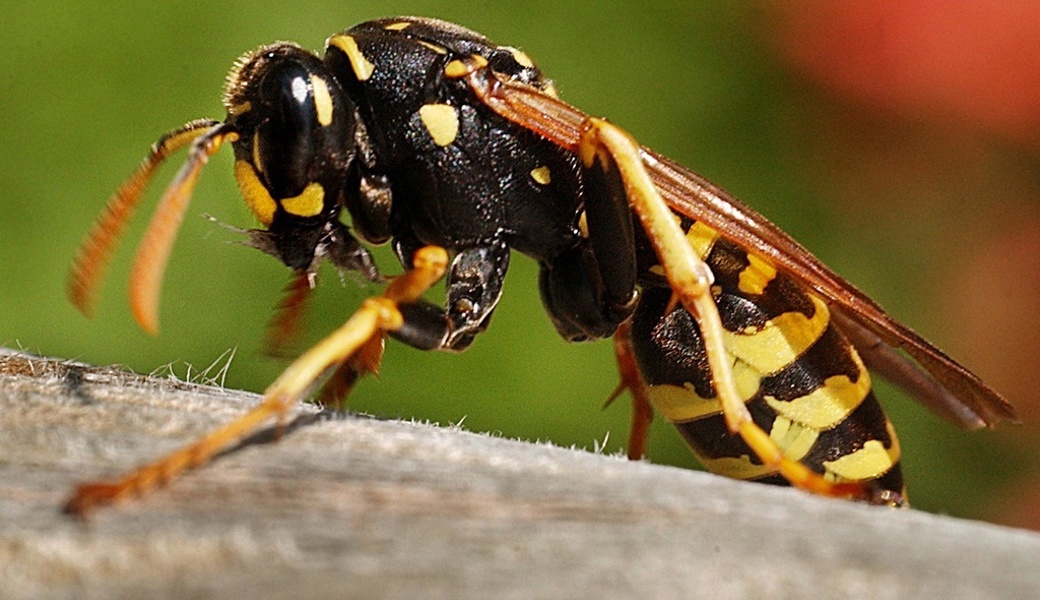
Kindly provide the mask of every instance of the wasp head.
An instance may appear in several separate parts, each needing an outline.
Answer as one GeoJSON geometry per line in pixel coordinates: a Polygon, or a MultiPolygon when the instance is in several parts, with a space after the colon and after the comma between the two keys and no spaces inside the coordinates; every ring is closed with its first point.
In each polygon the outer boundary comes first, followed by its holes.
{"type": "Polygon", "coordinates": [[[296,272],[312,276],[324,257],[340,269],[358,271],[372,281],[380,277],[369,253],[354,239],[339,218],[344,192],[356,155],[357,110],[317,56],[291,43],[278,43],[260,48],[239,59],[230,72],[223,100],[229,115],[224,123],[208,120],[193,121],[161,137],[137,170],[114,194],[81,247],[70,273],[68,288],[72,302],[85,313],[91,312],[98,283],[120,235],[157,167],[174,151],[190,144],[187,160],[165,192],[141,242],[130,279],[130,301],[136,319],[147,332],[157,332],[159,292],[168,257],[201,168],[225,141],[234,145],[236,175],[243,196],[264,229],[248,231],[250,244],[276,257],[296,272]]]}

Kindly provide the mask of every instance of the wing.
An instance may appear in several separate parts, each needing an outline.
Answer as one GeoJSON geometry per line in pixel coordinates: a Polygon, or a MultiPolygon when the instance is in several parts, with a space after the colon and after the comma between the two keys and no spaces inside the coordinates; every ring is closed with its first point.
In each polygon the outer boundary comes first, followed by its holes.
{"type": "MultiPolygon", "coordinates": [[[[968,370],[909,328],[892,318],[875,302],[824,265],[796,241],[761,215],[706,179],[647,148],[642,148],[643,161],[649,174],[665,202],[676,212],[709,225],[723,236],[750,251],[771,260],[775,266],[803,283],[828,301],[838,325],[860,351],[869,367],[902,388],[939,415],[965,428],[991,427],[1002,420],[1016,420],[1013,408],[1001,395],[968,370]]],[[[565,148],[575,151],[588,116],[579,110],[533,87],[512,81],[485,68],[475,68],[465,74],[466,81],[481,100],[495,112],[565,148]]]]}

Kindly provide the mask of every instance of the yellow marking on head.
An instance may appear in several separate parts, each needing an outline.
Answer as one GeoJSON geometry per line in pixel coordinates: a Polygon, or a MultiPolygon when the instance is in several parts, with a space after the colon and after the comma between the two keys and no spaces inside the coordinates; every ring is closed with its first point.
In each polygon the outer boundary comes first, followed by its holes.
{"type": "Polygon", "coordinates": [[[445,66],[444,71],[445,76],[451,79],[456,79],[464,77],[476,70],[486,67],[488,63],[484,57],[473,53],[469,58],[471,62],[469,63],[460,59],[452,60],[445,66]]]}
{"type": "Polygon", "coordinates": [[[871,389],[870,377],[857,354],[850,348],[852,355],[860,370],[860,374],[857,381],[853,383],[847,375],[838,375],[827,378],[823,386],[804,396],[788,401],[782,401],[770,396],[764,396],[765,402],[779,414],[797,423],[819,430],[831,429],[839,424],[860,405],[871,389]]]}
{"type": "Polygon", "coordinates": [[[421,40],[417,40],[419,44],[427,48],[440,55],[448,55],[448,50],[442,46],[425,41],[421,40]]]}
{"type": "Polygon", "coordinates": [[[698,454],[698,459],[709,472],[734,479],[747,480],[761,478],[776,473],[775,469],[762,464],[753,464],[748,455],[737,457],[706,458],[698,454]]]}
{"type": "Polygon", "coordinates": [[[413,23],[406,21],[403,21],[390,24],[384,26],[384,29],[394,31],[400,31],[410,27],[413,23]]]}
{"type": "Polygon", "coordinates": [[[235,177],[245,201],[259,221],[265,226],[270,226],[277,208],[277,204],[258,177],[253,167],[247,160],[236,160],[234,168],[235,177]]]}
{"type": "Polygon", "coordinates": [[[459,119],[457,111],[453,106],[446,104],[425,104],[419,110],[420,119],[436,145],[443,147],[447,146],[453,142],[458,134],[459,128],[459,119]]]}
{"type": "Polygon", "coordinates": [[[333,119],[333,101],[327,84],[324,79],[316,75],[312,74],[310,80],[317,113],[318,122],[323,126],[327,126],[331,124],[333,119]]]}
{"type": "Polygon", "coordinates": [[[792,460],[799,461],[807,455],[819,437],[820,431],[816,429],[805,427],[782,416],[777,416],[774,421],[769,435],[783,451],[784,456],[792,460]]]}
{"type": "Polygon", "coordinates": [[[252,166],[256,173],[264,173],[265,166],[263,163],[260,152],[261,141],[259,131],[255,131],[253,137],[251,146],[252,150],[252,166]]]}
{"type": "Polygon", "coordinates": [[[587,220],[587,215],[585,211],[583,211],[579,214],[578,221],[578,228],[580,236],[584,238],[588,238],[589,236],[587,220]]]}
{"type": "Polygon", "coordinates": [[[284,210],[290,214],[302,217],[310,217],[315,216],[321,213],[324,206],[324,190],[321,184],[316,182],[310,182],[299,195],[292,197],[280,200],[280,203],[284,210]]]}
{"type": "Polygon", "coordinates": [[[535,168],[530,171],[531,178],[537,183],[543,185],[548,185],[551,181],[551,172],[549,167],[543,165],[535,168]]]}
{"type": "Polygon", "coordinates": [[[351,36],[343,34],[338,34],[330,37],[329,44],[338,48],[346,54],[354,72],[359,81],[365,81],[371,76],[375,69],[375,65],[368,60],[360,50],[355,39],[351,36]]]}
{"type": "Polygon", "coordinates": [[[890,449],[886,449],[880,440],[867,440],[861,449],[831,461],[823,461],[824,468],[838,480],[855,481],[860,481],[876,479],[889,471],[898,460],[898,448],[894,447],[897,453],[893,456],[890,449]]]}
{"type": "Polygon", "coordinates": [[[251,102],[247,101],[241,103],[233,105],[228,109],[229,116],[238,116],[250,111],[252,108],[251,102]]]}
{"type": "Polygon", "coordinates": [[[739,273],[738,288],[745,293],[753,295],[760,295],[772,280],[776,277],[777,271],[772,265],[756,255],[748,254],[749,265],[739,273]]]}
{"type": "Polygon", "coordinates": [[[719,235],[715,230],[699,222],[695,222],[686,233],[686,239],[697,255],[702,259],[706,259],[710,252],[719,235]]]}
{"type": "Polygon", "coordinates": [[[775,373],[791,364],[819,339],[829,324],[829,312],[827,306],[817,297],[810,295],[815,308],[815,314],[810,318],[798,311],[784,313],[770,320],[760,329],[752,333],[723,331],[725,347],[729,353],[765,374],[775,373]]]}
{"type": "Polygon", "coordinates": [[[535,65],[532,59],[524,52],[517,48],[509,46],[501,46],[498,48],[509,52],[517,63],[526,68],[534,68],[535,65]]]}

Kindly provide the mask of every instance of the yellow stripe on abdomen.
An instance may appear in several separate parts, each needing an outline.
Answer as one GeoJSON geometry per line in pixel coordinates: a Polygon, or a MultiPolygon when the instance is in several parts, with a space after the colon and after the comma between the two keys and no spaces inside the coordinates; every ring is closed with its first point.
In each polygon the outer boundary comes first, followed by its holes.
{"type": "Polygon", "coordinates": [[[825,303],[814,296],[808,295],[816,309],[811,317],[797,311],[786,312],[767,321],[763,327],[739,332],[725,331],[724,340],[727,350],[736,358],[762,373],[769,374],[777,372],[793,363],[821,337],[829,323],[829,312],[825,303]]]}

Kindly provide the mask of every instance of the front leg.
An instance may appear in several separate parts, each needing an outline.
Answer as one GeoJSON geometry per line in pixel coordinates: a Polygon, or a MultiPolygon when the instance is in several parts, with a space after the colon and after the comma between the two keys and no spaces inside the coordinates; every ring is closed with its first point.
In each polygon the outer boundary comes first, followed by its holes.
{"type": "Polygon", "coordinates": [[[384,334],[401,327],[403,319],[400,310],[414,302],[444,275],[448,254],[440,247],[428,247],[419,251],[408,270],[394,279],[380,295],[367,300],[347,322],[294,361],[265,392],[262,402],[250,411],[188,446],[143,466],[114,481],[92,482],[79,486],[65,506],[65,512],[81,516],[101,505],[144,494],[167,483],[186,471],[206,464],[222,451],[243,438],[254,433],[265,423],[274,419],[281,425],[288,413],[326,371],[348,362],[360,352],[364,353],[376,339],[380,343],[384,334]]]}

